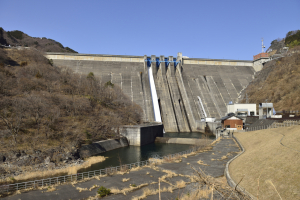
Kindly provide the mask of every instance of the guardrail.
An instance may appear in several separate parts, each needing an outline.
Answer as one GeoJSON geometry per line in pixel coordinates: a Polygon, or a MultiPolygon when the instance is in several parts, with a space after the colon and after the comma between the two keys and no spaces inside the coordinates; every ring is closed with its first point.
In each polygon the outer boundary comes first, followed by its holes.
{"type": "Polygon", "coordinates": [[[284,121],[283,123],[279,123],[275,122],[270,125],[265,125],[253,127],[251,127],[245,130],[245,132],[254,131],[260,130],[273,128],[288,127],[296,125],[299,125],[300,123],[300,121],[284,121]]]}
{"type": "Polygon", "coordinates": [[[177,156],[178,156],[191,153],[197,150],[195,147],[175,154],[171,154],[163,157],[157,156],[153,157],[156,159],[150,160],[142,161],[134,163],[113,167],[91,171],[85,172],[69,175],[62,176],[43,179],[37,180],[18,183],[5,185],[1,185],[0,188],[0,194],[2,194],[24,189],[37,189],[41,187],[47,187],[53,185],[69,182],[81,180],[88,178],[91,178],[97,176],[115,173],[119,171],[140,167],[152,164],[152,163],[156,163],[161,159],[171,159],[177,156]]]}

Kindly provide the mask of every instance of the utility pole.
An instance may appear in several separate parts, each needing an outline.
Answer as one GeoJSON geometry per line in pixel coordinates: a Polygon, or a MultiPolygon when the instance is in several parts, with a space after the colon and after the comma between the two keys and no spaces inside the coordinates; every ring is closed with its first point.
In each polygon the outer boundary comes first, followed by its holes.
{"type": "Polygon", "coordinates": [[[264,53],[264,49],[265,47],[263,43],[263,37],[262,40],[262,53],[264,53]]]}
{"type": "Polygon", "coordinates": [[[266,101],[267,111],[267,119],[268,117],[268,107],[267,103],[268,99],[264,100],[266,101]]]}

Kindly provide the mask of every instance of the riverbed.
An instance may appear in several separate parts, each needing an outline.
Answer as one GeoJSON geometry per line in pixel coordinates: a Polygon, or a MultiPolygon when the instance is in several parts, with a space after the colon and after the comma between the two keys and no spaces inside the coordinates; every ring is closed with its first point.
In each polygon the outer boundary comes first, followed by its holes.
{"type": "MultiPolygon", "coordinates": [[[[90,167],[82,169],[77,172],[85,172],[94,170],[103,169],[109,167],[113,167],[147,160],[152,157],[159,156],[161,157],[166,155],[178,153],[187,150],[192,147],[192,145],[180,144],[173,144],[155,143],[142,146],[129,146],[116,149],[99,154],[100,155],[108,158],[104,161],[99,163],[94,164],[90,167]]],[[[204,139],[206,137],[203,133],[195,132],[190,133],[164,133],[164,137],[187,138],[200,138],[204,139]]]]}

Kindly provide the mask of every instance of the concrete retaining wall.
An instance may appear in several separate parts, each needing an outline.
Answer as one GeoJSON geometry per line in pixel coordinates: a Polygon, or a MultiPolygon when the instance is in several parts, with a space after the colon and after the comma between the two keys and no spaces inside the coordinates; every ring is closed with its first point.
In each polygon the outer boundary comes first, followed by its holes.
{"type": "Polygon", "coordinates": [[[128,141],[129,145],[138,146],[146,145],[147,144],[154,143],[156,137],[163,137],[163,127],[162,123],[152,123],[148,125],[140,125],[126,126],[120,127],[120,134],[126,137],[128,141]]]}
{"type": "Polygon", "coordinates": [[[206,122],[206,123],[209,128],[210,133],[213,133],[215,136],[217,132],[216,128],[219,126],[221,126],[221,122],[206,122]]]}
{"type": "Polygon", "coordinates": [[[127,146],[129,145],[127,140],[124,136],[123,138],[117,139],[112,139],[96,142],[95,142],[91,144],[82,146],[79,150],[79,154],[81,158],[87,158],[93,156],[95,156],[101,153],[115,149],[127,146]]]}
{"type": "Polygon", "coordinates": [[[181,144],[185,144],[201,146],[199,145],[205,145],[212,142],[214,140],[208,139],[203,139],[187,138],[175,138],[161,137],[157,137],[155,140],[156,143],[164,143],[181,144]]]}
{"type": "Polygon", "coordinates": [[[243,152],[241,152],[226,163],[226,165],[224,173],[225,176],[229,185],[234,188],[236,187],[237,189],[252,199],[256,200],[257,198],[255,197],[244,189],[244,188],[238,185],[237,187],[237,185],[233,179],[231,177],[229,171],[229,167],[230,163],[244,153],[245,151],[244,147],[242,145],[237,138],[233,135],[234,140],[235,139],[239,146],[242,151],[243,152]]]}
{"type": "Polygon", "coordinates": [[[198,121],[200,120],[196,121],[196,124],[197,130],[204,133],[205,132],[206,122],[204,121],[198,121]]]}

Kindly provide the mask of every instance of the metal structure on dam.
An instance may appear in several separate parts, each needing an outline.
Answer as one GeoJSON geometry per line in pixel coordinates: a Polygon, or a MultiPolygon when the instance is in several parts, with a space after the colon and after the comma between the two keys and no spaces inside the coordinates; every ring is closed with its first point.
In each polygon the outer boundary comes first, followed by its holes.
{"type": "Polygon", "coordinates": [[[259,70],[254,67],[255,62],[247,60],[196,59],[192,58],[183,58],[181,53],[178,53],[177,58],[160,56],[129,56],[107,55],[83,54],[46,53],[46,57],[53,60],[54,65],[68,67],[72,69],[77,73],[87,74],[91,71],[104,82],[110,81],[115,84],[119,85],[125,94],[129,96],[131,100],[141,106],[144,112],[144,121],[152,122],[162,120],[165,132],[184,132],[197,131],[196,122],[201,120],[204,116],[219,119],[225,115],[226,111],[226,106],[230,101],[236,102],[240,93],[249,83],[253,79],[255,72],[259,70]]]}

